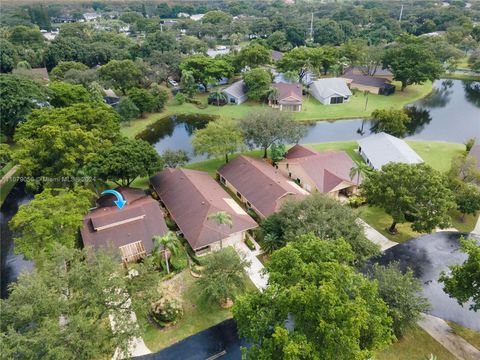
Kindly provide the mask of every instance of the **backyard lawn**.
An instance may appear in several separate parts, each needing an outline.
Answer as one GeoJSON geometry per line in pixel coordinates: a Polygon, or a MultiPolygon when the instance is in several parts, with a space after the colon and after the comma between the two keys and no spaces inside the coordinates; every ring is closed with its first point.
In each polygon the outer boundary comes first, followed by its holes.
{"type": "MultiPolygon", "coordinates": [[[[367,109],[365,109],[365,98],[364,94],[360,92],[356,92],[352,97],[348,103],[336,105],[323,105],[311,96],[304,96],[302,111],[294,114],[295,118],[300,121],[310,121],[355,118],[364,118],[369,117],[372,111],[376,109],[397,108],[403,108],[402,107],[424,97],[430,93],[432,89],[432,82],[427,82],[422,85],[412,85],[406,88],[404,92],[398,91],[393,95],[389,96],[385,96],[372,94],[369,95],[367,109]]],[[[199,94],[195,97],[204,104],[200,107],[191,103],[177,104],[173,97],[171,98],[163,112],[159,113],[147,114],[144,118],[136,119],[127,124],[122,125],[122,132],[125,136],[133,137],[155,121],[167,115],[182,114],[196,114],[211,115],[228,118],[239,119],[256,110],[269,107],[266,104],[254,101],[247,101],[240,105],[227,105],[222,107],[218,107],[213,105],[207,105],[207,94],[199,94]]]]}
{"type": "Polygon", "coordinates": [[[412,329],[401,339],[384,350],[376,352],[374,359],[377,360],[427,360],[430,354],[436,355],[438,360],[454,360],[457,358],[452,354],[422,329],[417,326],[412,329]]]}
{"type": "MultiPolygon", "coordinates": [[[[183,302],[184,315],[174,326],[164,329],[159,329],[148,322],[144,314],[136,314],[143,332],[142,336],[148,348],[153,352],[158,351],[201,331],[206,329],[232,317],[230,309],[224,309],[217,305],[201,301],[199,293],[195,286],[195,280],[187,269],[171,280],[175,283],[175,288],[180,291],[183,302]]],[[[245,283],[248,290],[252,290],[256,289],[254,285],[245,274],[245,283]]]]}

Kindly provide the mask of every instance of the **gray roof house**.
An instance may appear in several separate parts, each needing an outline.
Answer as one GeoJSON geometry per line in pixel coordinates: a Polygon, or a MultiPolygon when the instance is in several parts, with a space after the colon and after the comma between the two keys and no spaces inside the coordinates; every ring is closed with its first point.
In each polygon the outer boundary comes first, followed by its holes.
{"type": "Polygon", "coordinates": [[[230,104],[234,104],[238,105],[246,101],[248,98],[246,94],[247,88],[246,90],[246,85],[243,80],[241,80],[234,83],[228,87],[223,90],[223,93],[227,96],[229,105],[230,104]]]}
{"type": "Polygon", "coordinates": [[[347,102],[352,95],[352,93],[348,87],[345,79],[339,78],[324,78],[313,81],[310,86],[310,94],[323,104],[339,104],[345,102],[347,102]]]}
{"type": "Polygon", "coordinates": [[[356,141],[359,145],[358,151],[368,165],[377,170],[381,169],[382,166],[390,162],[412,164],[424,163],[423,159],[405,142],[405,141],[383,132],[381,132],[356,141]]]}

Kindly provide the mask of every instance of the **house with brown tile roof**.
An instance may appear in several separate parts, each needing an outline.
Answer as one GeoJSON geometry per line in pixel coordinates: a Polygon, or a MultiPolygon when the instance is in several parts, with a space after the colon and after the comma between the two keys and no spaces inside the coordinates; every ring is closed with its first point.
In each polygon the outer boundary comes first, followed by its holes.
{"type": "Polygon", "coordinates": [[[281,111],[301,111],[302,105],[302,85],[298,83],[276,83],[272,84],[272,89],[276,89],[276,96],[269,98],[269,107],[277,108],[281,111]]]}
{"type": "Polygon", "coordinates": [[[383,95],[392,95],[395,91],[395,86],[389,83],[392,82],[386,78],[378,77],[371,76],[357,73],[352,69],[350,69],[341,76],[341,78],[345,79],[350,89],[356,89],[362,91],[368,91],[369,93],[383,95]]]}
{"type": "Polygon", "coordinates": [[[123,263],[134,262],[151,253],[153,249],[153,237],[157,235],[162,236],[166,234],[168,230],[160,206],[156,200],[146,194],[142,189],[128,188],[117,188],[127,202],[120,210],[114,203],[115,195],[107,194],[97,199],[97,207],[93,209],[84,217],[81,232],[81,236],[85,247],[96,249],[108,247],[118,248],[123,263]]]}
{"type": "Polygon", "coordinates": [[[286,200],[294,198],[301,198],[309,194],[292,181],[284,176],[276,169],[265,161],[240,155],[218,169],[220,182],[237,195],[239,199],[263,218],[267,217],[280,209],[282,205],[286,200]]]}
{"type": "Polygon", "coordinates": [[[355,179],[350,179],[350,171],[354,164],[351,158],[343,151],[333,151],[317,152],[302,145],[298,144],[294,146],[285,154],[285,158],[277,163],[278,169],[282,174],[294,180],[309,192],[317,192],[324,193],[336,198],[341,194],[348,196],[356,191],[358,185],[355,179]]]}
{"type": "Polygon", "coordinates": [[[150,179],[150,183],[171,217],[175,222],[186,240],[197,254],[219,249],[222,246],[233,245],[244,240],[248,230],[256,228],[258,225],[226,191],[206,172],[177,168],[169,168],[158,173],[150,179]],[[219,225],[208,216],[221,211],[228,213],[232,219],[232,226],[219,225]]]}

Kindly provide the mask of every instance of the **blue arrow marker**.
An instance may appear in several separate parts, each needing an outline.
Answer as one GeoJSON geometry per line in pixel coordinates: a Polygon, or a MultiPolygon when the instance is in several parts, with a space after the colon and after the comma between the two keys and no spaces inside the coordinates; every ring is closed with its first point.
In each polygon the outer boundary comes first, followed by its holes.
{"type": "Polygon", "coordinates": [[[127,202],[119,192],[115,190],[106,190],[101,193],[102,194],[112,194],[116,196],[117,200],[114,201],[114,202],[117,206],[120,209],[124,208],[123,207],[127,202]]]}

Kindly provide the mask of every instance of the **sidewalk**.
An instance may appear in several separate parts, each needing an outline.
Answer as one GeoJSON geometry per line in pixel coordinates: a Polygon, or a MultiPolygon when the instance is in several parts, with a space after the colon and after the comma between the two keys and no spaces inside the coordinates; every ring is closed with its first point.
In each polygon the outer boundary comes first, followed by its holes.
{"type": "Polygon", "coordinates": [[[480,351],[473,346],[461,337],[455,334],[450,326],[442,319],[427,314],[423,314],[421,319],[418,321],[418,325],[456,357],[461,360],[473,360],[480,359],[480,351]]]}
{"type": "MultiPolygon", "coordinates": [[[[129,347],[128,352],[130,353],[126,356],[120,352],[121,351],[117,348],[111,360],[117,360],[150,354],[152,353],[146,346],[142,337],[135,337],[129,340],[129,347]]],[[[136,315],[134,311],[130,310],[131,305],[131,301],[130,299],[125,303],[126,311],[130,311],[130,318],[133,325],[131,326],[137,326],[137,319],[136,315]]],[[[109,315],[110,324],[112,329],[112,331],[116,331],[116,325],[114,316],[109,315]]]]}
{"type": "Polygon", "coordinates": [[[393,242],[369,225],[366,222],[359,218],[357,218],[357,224],[362,225],[364,229],[365,236],[371,241],[376,244],[380,246],[382,252],[398,244],[397,242],[393,242]]]}
{"type": "Polygon", "coordinates": [[[247,273],[251,280],[259,290],[263,290],[267,287],[268,279],[268,274],[264,274],[262,273],[264,266],[257,257],[260,252],[260,250],[251,251],[246,245],[243,241],[235,244],[235,249],[240,257],[244,257],[248,261],[250,262],[250,266],[245,268],[246,273],[247,273]]]}
{"type": "Polygon", "coordinates": [[[471,233],[473,234],[480,235],[480,215],[477,220],[477,222],[475,228],[473,229],[471,233]]]}

